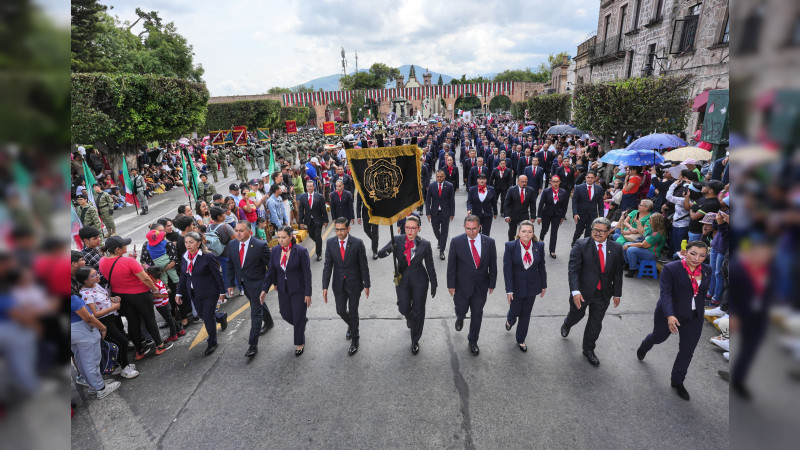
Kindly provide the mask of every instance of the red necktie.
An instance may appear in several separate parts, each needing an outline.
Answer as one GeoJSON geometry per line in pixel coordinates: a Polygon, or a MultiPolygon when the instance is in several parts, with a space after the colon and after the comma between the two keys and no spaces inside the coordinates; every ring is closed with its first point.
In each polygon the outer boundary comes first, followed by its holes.
{"type": "Polygon", "coordinates": [[[592,185],[587,185],[588,192],[588,196],[590,201],[592,200],[592,194],[593,192],[592,185]]]}
{"type": "Polygon", "coordinates": [[[344,244],[345,246],[345,241],[340,241],[340,252],[342,260],[344,261],[345,257],[345,249],[344,244]]]}
{"type": "MultiPolygon", "coordinates": [[[[605,273],[605,258],[603,250],[603,244],[598,244],[598,255],[600,263],[601,273],[605,273]]],[[[597,286],[597,290],[601,290],[602,284],[600,280],[599,279],[597,286]]]]}
{"type": "Polygon", "coordinates": [[[527,247],[521,240],[520,242],[523,247],[525,253],[523,258],[523,262],[526,264],[530,264],[532,263],[532,259],[531,255],[529,251],[532,244],[532,241],[528,243],[527,247]]]}
{"type": "Polygon", "coordinates": [[[447,167],[448,171],[448,173],[451,177],[452,175],[453,166],[449,166],[447,167]]]}
{"type": "Polygon", "coordinates": [[[342,195],[342,193],[338,193],[339,199],[340,197],[340,203],[342,200],[343,193],[342,195]]]}
{"type": "Polygon", "coordinates": [[[189,254],[189,259],[188,268],[188,272],[191,276],[193,269],[193,261],[195,258],[197,254],[198,253],[191,254],[190,252],[189,254]]]}
{"type": "Polygon", "coordinates": [[[441,197],[442,193],[442,183],[439,183],[438,185],[438,189],[439,197],[441,197]]]}
{"type": "Polygon", "coordinates": [[[521,188],[519,189],[520,193],[521,204],[524,204],[525,197],[525,193],[523,188],[521,188]]]}
{"type": "Polygon", "coordinates": [[[282,254],[281,263],[280,261],[281,266],[285,268],[287,261],[288,252],[290,251],[291,246],[287,247],[282,247],[282,254]]]}
{"type": "Polygon", "coordinates": [[[471,245],[471,249],[476,268],[480,267],[480,257],[476,248],[474,239],[470,239],[471,245]]]}
{"type": "Polygon", "coordinates": [[[410,263],[412,255],[412,250],[414,246],[414,242],[413,241],[409,241],[407,237],[406,238],[404,254],[406,258],[407,265],[410,266],[410,263]]]}
{"type": "Polygon", "coordinates": [[[309,208],[313,207],[312,206],[313,194],[310,194],[308,195],[309,199],[309,208]]]}
{"type": "Polygon", "coordinates": [[[559,199],[558,198],[558,192],[554,190],[553,193],[553,199],[554,203],[558,203],[559,199]]]}
{"type": "Polygon", "coordinates": [[[240,267],[243,267],[244,258],[245,254],[245,243],[241,243],[241,245],[239,253],[240,263],[240,267]]]}

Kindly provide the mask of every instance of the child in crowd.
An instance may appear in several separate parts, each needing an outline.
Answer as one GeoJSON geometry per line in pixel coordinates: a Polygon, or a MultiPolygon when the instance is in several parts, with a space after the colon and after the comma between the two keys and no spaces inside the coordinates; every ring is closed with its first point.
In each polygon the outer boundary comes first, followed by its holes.
{"type": "Polygon", "coordinates": [[[263,217],[258,217],[256,224],[257,228],[256,231],[256,238],[262,240],[267,241],[266,226],[267,228],[267,220],[263,217]]]}
{"type": "Polygon", "coordinates": [[[171,314],[169,302],[169,295],[167,289],[161,280],[162,270],[159,266],[149,266],[146,270],[147,275],[149,276],[159,291],[157,294],[154,294],[154,306],[164,320],[169,326],[170,334],[168,338],[164,340],[165,343],[177,341],[178,337],[185,334],[185,330],[178,331],[178,327],[171,314]]]}

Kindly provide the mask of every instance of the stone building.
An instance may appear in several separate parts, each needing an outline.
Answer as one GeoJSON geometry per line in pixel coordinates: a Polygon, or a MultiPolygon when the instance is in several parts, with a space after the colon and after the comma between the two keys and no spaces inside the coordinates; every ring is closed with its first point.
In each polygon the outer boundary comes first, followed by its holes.
{"type": "Polygon", "coordinates": [[[578,47],[576,70],[577,85],[583,82],[599,82],[645,76],[676,75],[691,73],[695,78],[690,100],[694,100],[693,107],[694,113],[686,131],[689,135],[701,124],[705,107],[702,97],[707,90],[729,88],[729,25],[728,0],[600,0],[597,35],[587,40],[578,47]]]}
{"type": "Polygon", "coordinates": [[[570,59],[566,55],[561,62],[551,69],[551,75],[550,86],[547,92],[550,93],[557,93],[561,94],[565,93],[568,86],[568,70],[570,66],[570,59]]]}

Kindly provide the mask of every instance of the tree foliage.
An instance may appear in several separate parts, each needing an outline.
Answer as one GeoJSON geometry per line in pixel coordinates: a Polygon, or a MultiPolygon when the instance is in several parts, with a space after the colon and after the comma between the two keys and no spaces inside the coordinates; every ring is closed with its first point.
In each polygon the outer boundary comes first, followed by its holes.
{"type": "Polygon", "coordinates": [[[71,65],[73,71],[82,72],[100,71],[98,64],[101,56],[99,47],[95,43],[95,39],[101,31],[100,14],[106,11],[107,7],[98,3],[97,0],[73,0],[71,4],[71,65]]]}
{"type": "Polygon", "coordinates": [[[546,83],[550,78],[550,70],[542,70],[541,66],[535,72],[530,69],[532,68],[506,70],[498,74],[494,77],[494,82],[537,82],[546,83]]]}
{"type": "Polygon", "coordinates": [[[72,95],[71,102],[72,144],[91,144],[110,154],[118,154],[122,152],[136,150],[147,142],[172,139],[200,128],[205,120],[209,94],[204,84],[178,78],[153,75],[113,74],[71,74],[72,95]]]}
{"type": "Polygon", "coordinates": [[[527,101],[519,101],[511,103],[510,111],[513,118],[519,120],[524,119],[524,112],[527,107],[527,101]]]}
{"type": "Polygon", "coordinates": [[[529,119],[537,122],[544,123],[552,121],[568,121],[570,113],[570,106],[571,96],[568,94],[551,94],[531,97],[527,101],[527,107],[529,111],[529,119]]]}
{"type": "Polygon", "coordinates": [[[492,78],[489,78],[481,76],[470,78],[466,78],[466,74],[462,74],[462,76],[458,79],[454,78],[448,83],[452,85],[469,84],[488,83],[492,82],[492,78]]]}
{"type": "Polygon", "coordinates": [[[482,103],[479,98],[472,94],[466,94],[461,96],[455,101],[454,106],[455,110],[461,109],[465,111],[478,110],[482,109],[482,103]]]}
{"type": "MultiPolygon", "coordinates": [[[[298,85],[290,88],[278,87],[278,86],[270,88],[266,93],[269,94],[277,94],[300,93],[315,92],[316,90],[313,85],[308,86],[302,85],[298,85]]],[[[321,87],[318,91],[322,91],[321,87]]]]}
{"type": "Polygon", "coordinates": [[[605,147],[613,139],[617,148],[622,144],[624,132],[659,130],[663,132],[682,130],[686,127],[690,111],[689,95],[693,80],[692,74],[683,76],[630,78],[622,81],[578,85],[574,92],[575,123],[578,128],[591,131],[603,141],[605,147]]]}
{"type": "Polygon", "coordinates": [[[489,104],[489,110],[492,112],[509,111],[511,106],[511,102],[510,98],[504,95],[498,95],[493,97],[489,104]]]}
{"type": "Polygon", "coordinates": [[[443,83],[443,79],[441,75],[441,73],[438,78],[437,85],[441,86],[445,83],[443,83]]]}
{"type": "Polygon", "coordinates": [[[286,120],[295,120],[300,127],[307,123],[309,116],[309,108],[304,106],[289,106],[289,107],[280,107],[280,118],[279,123],[269,128],[276,128],[284,126],[286,120]]]}
{"type": "Polygon", "coordinates": [[[275,128],[280,122],[281,103],[277,100],[243,100],[229,103],[216,103],[208,104],[204,131],[212,131],[224,129],[229,129],[233,126],[247,126],[249,130],[261,127],[275,128]]]}
{"type": "Polygon", "coordinates": [[[343,75],[339,80],[340,86],[342,90],[353,90],[376,89],[380,89],[384,88],[387,82],[395,80],[400,77],[400,72],[398,68],[394,68],[382,63],[374,63],[370,68],[368,72],[358,72],[348,75],[343,75]]]}

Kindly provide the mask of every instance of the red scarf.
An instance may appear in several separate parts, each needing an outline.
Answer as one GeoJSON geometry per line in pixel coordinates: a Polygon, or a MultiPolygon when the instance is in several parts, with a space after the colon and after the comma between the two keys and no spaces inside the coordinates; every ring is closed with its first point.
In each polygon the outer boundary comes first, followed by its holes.
{"type": "Polygon", "coordinates": [[[453,166],[447,166],[448,172],[449,175],[452,176],[453,166]]]}
{"type": "Polygon", "coordinates": [[[408,237],[405,237],[406,241],[405,240],[405,245],[404,254],[406,258],[407,265],[410,266],[410,263],[412,255],[412,250],[414,246],[414,241],[412,241],[408,240],[408,237]]]}
{"type": "Polygon", "coordinates": [[[291,249],[291,243],[286,247],[282,247],[282,254],[281,263],[280,261],[281,266],[285,266],[287,262],[287,257],[288,253],[291,249]]]}
{"type": "Polygon", "coordinates": [[[188,252],[189,260],[189,261],[187,269],[187,273],[192,274],[193,270],[193,262],[197,255],[197,252],[193,253],[195,254],[189,253],[188,252]]]}
{"type": "Polygon", "coordinates": [[[692,284],[693,292],[695,298],[698,294],[699,290],[699,284],[696,278],[697,276],[702,274],[701,265],[697,266],[694,271],[691,270],[685,260],[682,260],[682,264],[684,268],[688,274],[692,284]]]}
{"type": "Polygon", "coordinates": [[[530,249],[533,241],[529,241],[528,245],[526,246],[520,239],[520,243],[525,250],[525,254],[523,258],[523,262],[527,264],[531,264],[532,262],[532,258],[530,253],[529,252],[530,249]]]}
{"type": "Polygon", "coordinates": [[[478,192],[482,194],[486,192],[486,186],[478,186],[478,192]]]}

